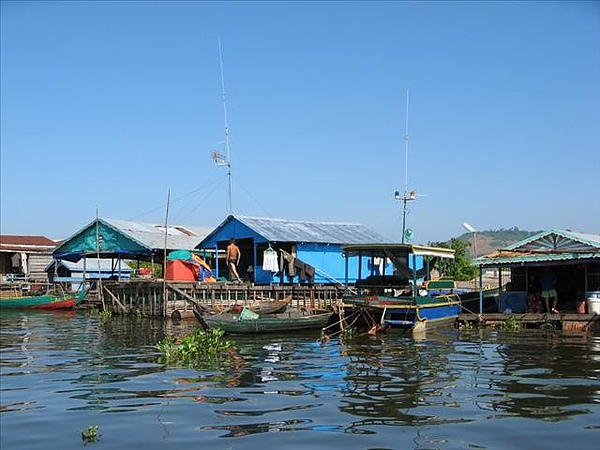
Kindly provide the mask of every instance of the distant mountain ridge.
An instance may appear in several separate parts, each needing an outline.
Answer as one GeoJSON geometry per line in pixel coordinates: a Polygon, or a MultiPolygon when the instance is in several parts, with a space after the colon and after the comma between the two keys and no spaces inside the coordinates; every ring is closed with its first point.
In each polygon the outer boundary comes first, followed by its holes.
{"type": "MultiPolygon", "coordinates": [[[[477,256],[480,256],[495,252],[497,250],[525,239],[541,232],[542,231],[533,231],[521,230],[516,227],[508,229],[489,230],[481,231],[477,231],[476,235],[477,245],[477,256]]],[[[471,247],[473,243],[473,234],[468,232],[461,235],[456,238],[471,245],[467,251],[467,253],[470,257],[471,247]]]]}

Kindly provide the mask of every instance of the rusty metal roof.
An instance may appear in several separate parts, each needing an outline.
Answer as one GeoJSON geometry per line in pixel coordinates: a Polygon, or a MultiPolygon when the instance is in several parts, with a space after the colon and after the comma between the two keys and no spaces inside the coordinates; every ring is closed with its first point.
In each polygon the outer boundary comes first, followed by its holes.
{"type": "Polygon", "coordinates": [[[11,235],[0,235],[0,251],[20,252],[31,253],[44,253],[51,252],[59,243],[43,236],[11,235]]]}

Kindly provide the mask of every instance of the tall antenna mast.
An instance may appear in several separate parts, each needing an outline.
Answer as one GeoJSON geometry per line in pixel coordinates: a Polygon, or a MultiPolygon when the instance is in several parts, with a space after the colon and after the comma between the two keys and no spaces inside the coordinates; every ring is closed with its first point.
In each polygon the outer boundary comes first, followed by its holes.
{"type": "Polygon", "coordinates": [[[406,230],[406,216],[408,208],[407,203],[412,200],[416,199],[416,191],[409,191],[408,184],[408,161],[409,139],[409,91],[407,88],[406,110],[405,133],[404,137],[405,143],[405,183],[403,195],[400,195],[400,192],[395,191],[395,200],[402,200],[403,204],[402,232],[401,241],[403,245],[406,240],[411,240],[413,235],[412,230],[406,230]]]}
{"type": "MultiPolygon", "coordinates": [[[[404,138],[405,142],[405,187],[404,192],[405,198],[408,193],[408,161],[409,139],[409,90],[407,89],[406,109],[405,130],[405,134],[404,138]]],[[[404,235],[404,229],[403,232],[404,235]]]]}
{"type": "MultiPolygon", "coordinates": [[[[226,150],[225,161],[221,161],[221,165],[227,165],[228,187],[228,210],[229,214],[233,214],[232,199],[232,175],[230,155],[229,135],[229,131],[227,115],[226,101],[225,90],[224,75],[222,51],[220,36],[218,36],[219,53],[220,61],[221,82],[222,92],[222,100],[224,116],[225,132],[225,148],[226,150]]],[[[215,163],[218,164],[217,159],[214,152],[212,157],[215,159],[215,163]]]]}

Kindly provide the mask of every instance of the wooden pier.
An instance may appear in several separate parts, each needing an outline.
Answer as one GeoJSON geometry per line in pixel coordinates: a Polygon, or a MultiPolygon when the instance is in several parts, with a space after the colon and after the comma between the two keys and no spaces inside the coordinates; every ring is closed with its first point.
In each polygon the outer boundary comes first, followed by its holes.
{"type": "Polygon", "coordinates": [[[240,284],[228,282],[207,283],[152,280],[139,279],[125,282],[107,281],[102,283],[102,297],[98,293],[88,298],[88,305],[99,306],[117,313],[135,313],[151,316],[177,318],[193,317],[193,307],[194,303],[210,308],[224,308],[235,305],[249,305],[262,301],[270,301],[289,300],[291,307],[310,309],[326,309],[333,308],[343,292],[343,287],[328,285],[278,285],[256,286],[249,284],[240,284]]]}
{"type": "Polygon", "coordinates": [[[521,328],[536,328],[541,329],[586,332],[600,330],[600,315],[596,314],[578,314],[574,313],[552,314],[547,314],[527,313],[519,314],[513,313],[509,314],[499,313],[485,313],[483,314],[460,314],[457,320],[459,326],[466,324],[477,326],[502,327],[509,320],[519,324],[521,328]]]}

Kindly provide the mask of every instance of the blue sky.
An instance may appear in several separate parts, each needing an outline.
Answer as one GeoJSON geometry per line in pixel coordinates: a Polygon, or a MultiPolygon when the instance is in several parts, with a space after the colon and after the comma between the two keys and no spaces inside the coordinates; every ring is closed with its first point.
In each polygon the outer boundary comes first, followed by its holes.
{"type": "Polygon", "coordinates": [[[96,206],[101,217],[164,223],[168,190],[171,194],[169,223],[214,227],[228,214],[226,169],[213,165],[212,151],[226,152],[218,39],[221,38],[232,169],[233,213],[262,217],[362,223],[390,238],[401,239],[402,206],[392,193],[404,190],[406,95],[409,89],[408,187],[420,195],[411,205],[406,219],[418,242],[445,240],[463,233],[464,220],[480,230],[514,227],[531,230],[562,228],[600,234],[600,2],[13,2],[1,2],[1,234],[39,234],[58,239],[68,237],[95,218],[96,206]]]}

